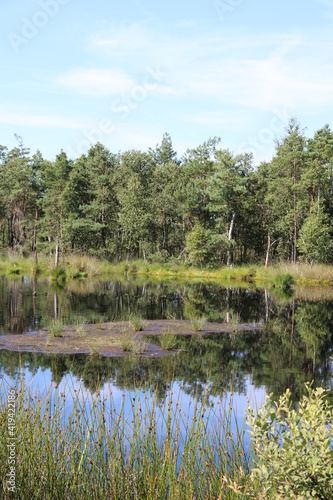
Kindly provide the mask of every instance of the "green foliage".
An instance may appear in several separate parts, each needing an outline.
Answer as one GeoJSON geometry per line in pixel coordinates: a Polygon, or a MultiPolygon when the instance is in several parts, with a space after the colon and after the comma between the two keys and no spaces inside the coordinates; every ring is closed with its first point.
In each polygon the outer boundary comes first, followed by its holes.
{"type": "Polygon", "coordinates": [[[301,229],[299,242],[298,246],[299,250],[307,261],[310,262],[327,263],[332,261],[333,255],[333,233],[330,225],[328,216],[324,213],[323,208],[318,206],[318,204],[313,206],[313,211],[305,221],[301,229]]]}
{"type": "Polygon", "coordinates": [[[290,273],[284,273],[286,274],[281,274],[278,278],[276,282],[277,286],[281,288],[284,292],[289,290],[292,284],[294,284],[295,281],[293,277],[290,273]]]}
{"type": "Polygon", "coordinates": [[[258,410],[258,415],[253,411],[249,413],[248,421],[254,447],[254,465],[251,476],[251,480],[243,490],[246,494],[246,498],[269,498],[326,499],[333,498],[333,409],[325,399],[325,391],[321,388],[314,390],[307,384],[307,393],[301,400],[296,411],[292,407],[290,390],[281,396],[279,402],[275,404],[268,398],[264,407],[258,410]]]}
{"type": "MultiPolygon", "coordinates": [[[[196,266],[254,262],[265,260],[270,235],[269,263],[280,258],[296,264],[299,258],[312,264],[316,262],[331,263],[333,259],[332,232],[333,202],[332,192],[333,134],[327,124],[308,139],[295,119],[291,119],[285,135],[277,143],[273,159],[254,168],[252,155],[248,153],[235,155],[227,149],[219,149],[220,138],[212,138],[195,148],[187,150],[182,159],[178,160],[169,135],[165,133],[160,144],[146,152],[132,150],[114,154],[100,143],[94,144],[86,154],[72,161],[62,150],[52,162],[44,159],[38,150],[33,156],[17,136],[17,146],[10,150],[0,145],[0,225],[2,229],[0,248],[4,253],[14,251],[21,256],[33,255],[37,263],[40,254],[49,255],[53,260],[83,253],[90,256],[119,261],[141,258],[145,261],[183,263],[187,261],[196,266]]],[[[82,279],[89,275],[88,270],[73,266],[67,277],[82,279]]]]}
{"type": "Polygon", "coordinates": [[[122,330],[121,333],[121,346],[124,352],[131,352],[133,347],[133,335],[127,330],[122,330]]]}
{"type": "Polygon", "coordinates": [[[198,221],[194,226],[192,231],[186,236],[186,251],[188,255],[189,261],[195,265],[200,265],[201,269],[208,255],[209,251],[209,238],[210,234],[198,221]]]}
{"type": "MultiPolygon", "coordinates": [[[[16,460],[15,481],[17,495],[6,494],[3,498],[92,499],[128,500],[139,499],[232,499],[235,494],[225,485],[224,474],[236,479],[240,468],[246,467],[243,443],[244,429],[237,429],[237,436],[231,437],[231,409],[224,405],[222,396],[216,409],[210,403],[205,395],[201,401],[195,400],[194,406],[187,410],[181,400],[167,403],[162,419],[156,416],[162,406],[158,398],[158,390],[153,394],[144,386],[135,387],[131,394],[130,413],[125,402],[117,404],[110,384],[103,399],[97,394],[92,395],[91,405],[84,396],[84,387],[69,383],[62,388],[62,394],[52,386],[43,392],[22,383],[15,394],[16,411],[15,418],[15,431],[18,437],[17,446],[20,450],[20,457],[16,460]],[[70,405],[69,394],[74,396],[70,405]]],[[[8,444],[10,436],[8,422],[8,387],[0,382],[0,455],[8,458],[8,444]]],[[[0,476],[5,478],[10,469],[7,460],[0,460],[0,476]]]]}
{"type": "Polygon", "coordinates": [[[62,285],[64,285],[66,281],[66,270],[62,267],[56,267],[58,268],[54,268],[51,273],[51,280],[61,286],[62,285]]]}
{"type": "Polygon", "coordinates": [[[133,338],[132,341],[132,353],[135,355],[140,355],[144,353],[147,349],[146,344],[142,338],[133,338]]]}

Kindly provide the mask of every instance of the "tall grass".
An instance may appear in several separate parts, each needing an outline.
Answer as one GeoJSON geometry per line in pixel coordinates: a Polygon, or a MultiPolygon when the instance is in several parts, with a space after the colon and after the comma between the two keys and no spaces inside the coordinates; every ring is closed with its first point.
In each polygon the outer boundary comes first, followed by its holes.
{"type": "MultiPolygon", "coordinates": [[[[296,284],[321,285],[333,285],[333,265],[298,263],[294,265],[282,262],[273,264],[267,268],[263,265],[242,265],[231,268],[222,266],[211,269],[207,268],[201,269],[186,265],[166,263],[149,263],[139,260],[128,262],[111,262],[84,255],[72,254],[61,259],[60,265],[66,272],[67,281],[72,280],[79,280],[87,278],[104,278],[117,275],[132,279],[143,277],[162,279],[202,281],[216,282],[230,286],[230,282],[239,286],[248,286],[255,284],[268,287],[279,286],[279,281],[283,275],[291,274],[296,284]]],[[[54,260],[44,255],[38,256],[38,265],[33,257],[23,258],[15,254],[9,254],[0,259],[0,274],[10,274],[14,275],[39,273],[49,275],[54,270],[54,260]]]]}
{"type": "MultiPolygon", "coordinates": [[[[61,393],[53,387],[45,394],[22,383],[17,392],[15,424],[16,446],[16,495],[7,492],[3,498],[88,499],[213,499],[236,498],[236,494],[226,485],[226,477],[236,481],[239,469],[248,471],[249,466],[243,446],[244,430],[240,428],[234,437],[231,432],[232,408],[220,402],[213,408],[207,397],[195,402],[194,408],[187,411],[182,408],[182,402],[176,399],[172,384],[167,401],[163,403],[146,388],[142,387],[133,392],[130,400],[124,395],[119,409],[110,394],[108,398],[97,395],[91,401],[87,401],[83,391],[73,384],[63,388],[61,393]]],[[[6,398],[8,388],[3,381],[0,385],[1,413],[0,451],[2,459],[0,463],[1,478],[5,478],[8,471],[7,456],[8,432],[6,398]]]]}

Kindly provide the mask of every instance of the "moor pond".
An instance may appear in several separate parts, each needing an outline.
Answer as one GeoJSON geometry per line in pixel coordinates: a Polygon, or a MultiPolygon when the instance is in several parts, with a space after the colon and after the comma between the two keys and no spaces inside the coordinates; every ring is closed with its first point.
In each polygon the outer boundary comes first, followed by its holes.
{"type": "Polygon", "coordinates": [[[52,319],[59,318],[66,324],[74,324],[78,317],[84,316],[87,323],[122,322],[127,326],[130,315],[136,314],[147,320],[187,320],[192,317],[205,316],[209,322],[229,324],[231,331],[216,334],[179,336],[177,353],[160,357],[139,356],[130,354],[120,357],[104,357],[70,354],[66,355],[0,350],[0,377],[13,387],[22,379],[30,386],[42,390],[52,387],[60,391],[79,386],[86,401],[91,401],[96,395],[112,391],[115,405],[144,386],[151,392],[158,393],[159,400],[164,404],[170,396],[170,380],[184,406],[207,395],[213,403],[221,393],[227,402],[232,397],[239,421],[244,420],[244,413],[249,399],[257,405],[262,404],[266,394],[273,393],[273,398],[277,398],[289,387],[296,402],[305,391],[305,381],[333,391],[333,292],[331,288],[296,289],[287,295],[278,290],[269,290],[246,287],[225,287],[207,283],[191,283],[135,280],[129,281],[119,277],[107,282],[85,280],[67,283],[63,288],[56,287],[47,280],[39,278],[17,277],[13,279],[2,277],[0,281],[0,335],[19,334],[40,330],[49,324],[52,319]],[[249,331],[237,327],[245,324],[249,324],[249,331]]]}

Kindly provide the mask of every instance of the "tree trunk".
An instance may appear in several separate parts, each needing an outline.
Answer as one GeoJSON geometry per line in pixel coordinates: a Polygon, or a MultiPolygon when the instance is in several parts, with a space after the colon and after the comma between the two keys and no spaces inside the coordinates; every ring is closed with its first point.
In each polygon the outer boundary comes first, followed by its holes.
{"type": "Polygon", "coordinates": [[[234,211],[232,214],[232,218],[228,235],[228,249],[227,262],[227,266],[230,267],[232,260],[231,250],[230,245],[231,247],[231,242],[234,225],[236,214],[234,211]]]}
{"type": "Polygon", "coordinates": [[[59,240],[57,239],[55,254],[55,267],[57,268],[59,264],[59,240]]]}
{"type": "Polygon", "coordinates": [[[37,230],[38,212],[38,208],[36,203],[35,210],[34,226],[33,241],[33,249],[32,249],[35,256],[35,257],[36,265],[38,261],[37,250],[37,230]]]}
{"type": "Polygon", "coordinates": [[[293,162],[294,166],[294,176],[293,180],[294,188],[294,246],[293,259],[293,263],[296,264],[297,256],[297,223],[296,204],[296,161],[295,157],[293,162]]]}
{"type": "Polygon", "coordinates": [[[271,235],[269,230],[268,234],[268,238],[267,249],[266,255],[265,266],[267,269],[269,260],[269,255],[271,244],[271,235]]]}

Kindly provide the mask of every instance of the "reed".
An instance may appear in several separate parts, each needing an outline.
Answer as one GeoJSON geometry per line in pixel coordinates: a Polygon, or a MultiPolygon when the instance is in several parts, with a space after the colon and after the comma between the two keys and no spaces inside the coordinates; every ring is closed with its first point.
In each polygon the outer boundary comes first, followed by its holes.
{"type": "Polygon", "coordinates": [[[61,338],[63,335],[64,329],[64,325],[62,321],[57,319],[54,319],[48,327],[48,331],[49,331],[51,337],[61,338]]]}
{"type": "MultiPolygon", "coordinates": [[[[263,286],[268,287],[279,286],[283,275],[289,274],[293,277],[295,284],[312,285],[333,285],[333,265],[298,263],[294,265],[284,262],[275,263],[267,268],[262,264],[236,266],[231,268],[224,266],[201,269],[186,265],[166,263],[148,263],[141,260],[134,260],[130,262],[111,262],[84,255],[72,254],[62,258],[59,265],[64,270],[67,281],[73,280],[80,281],[87,278],[93,278],[108,279],[112,276],[134,279],[148,278],[153,279],[167,279],[198,282],[205,281],[228,285],[247,286],[263,286]]],[[[30,275],[38,274],[47,275],[57,273],[54,269],[54,260],[44,255],[38,256],[38,265],[33,257],[24,258],[13,253],[0,258],[0,274],[19,275],[23,274],[30,275]]]]}
{"type": "Polygon", "coordinates": [[[163,331],[159,337],[160,344],[163,350],[173,350],[177,348],[178,344],[178,339],[171,328],[168,328],[163,331]]]}
{"type": "Polygon", "coordinates": [[[193,330],[198,332],[202,331],[207,320],[208,319],[204,316],[192,316],[190,319],[193,330]]]}
{"type": "MultiPolygon", "coordinates": [[[[141,387],[133,392],[129,401],[124,394],[120,407],[115,404],[110,390],[108,398],[97,394],[90,401],[82,388],[69,384],[60,391],[53,386],[45,392],[26,386],[23,381],[17,391],[15,423],[16,449],[16,497],[7,492],[3,498],[90,499],[205,499],[237,498],[235,494],[226,484],[226,476],[235,481],[240,469],[248,471],[249,463],[244,450],[244,429],[237,429],[237,435],[231,436],[232,407],[221,402],[215,406],[210,405],[208,396],[195,402],[193,410],[185,410],[171,388],[165,405],[156,397],[152,397],[147,387],[141,387]]],[[[8,472],[7,455],[8,432],[6,399],[9,387],[2,381],[0,385],[1,413],[0,453],[3,458],[0,463],[1,478],[5,478],[8,472]]]]}

